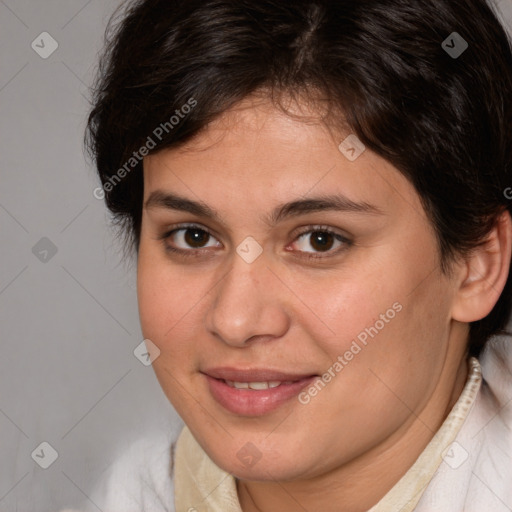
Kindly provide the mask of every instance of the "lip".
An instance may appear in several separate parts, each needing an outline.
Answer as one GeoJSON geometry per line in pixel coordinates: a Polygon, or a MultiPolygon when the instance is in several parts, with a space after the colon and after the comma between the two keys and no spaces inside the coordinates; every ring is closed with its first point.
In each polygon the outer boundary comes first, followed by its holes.
{"type": "Polygon", "coordinates": [[[205,375],[211,396],[224,408],[233,414],[252,417],[259,416],[272,412],[299,394],[305,387],[309,385],[320,376],[311,374],[295,374],[267,369],[244,369],[226,368],[214,368],[201,372],[205,375]],[[276,387],[262,390],[242,389],[231,388],[225,381],[227,380],[241,382],[252,382],[279,381],[283,383],[276,387]]]}

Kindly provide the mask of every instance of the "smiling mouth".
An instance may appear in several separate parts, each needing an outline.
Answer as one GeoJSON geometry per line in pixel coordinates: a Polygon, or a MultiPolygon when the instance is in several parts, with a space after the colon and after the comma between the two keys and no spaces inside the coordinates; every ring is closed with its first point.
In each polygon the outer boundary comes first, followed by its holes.
{"type": "Polygon", "coordinates": [[[305,374],[299,375],[268,370],[241,370],[229,368],[211,370],[203,373],[206,379],[210,396],[224,409],[235,415],[253,417],[268,414],[286,404],[293,403],[293,399],[307,386],[311,384],[320,375],[305,374]]]}

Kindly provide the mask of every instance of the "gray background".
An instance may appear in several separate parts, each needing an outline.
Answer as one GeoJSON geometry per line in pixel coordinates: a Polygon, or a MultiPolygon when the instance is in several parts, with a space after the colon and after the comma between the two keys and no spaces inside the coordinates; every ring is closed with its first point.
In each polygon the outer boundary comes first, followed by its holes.
{"type": "MultiPolygon", "coordinates": [[[[82,141],[89,91],[107,20],[119,2],[111,0],[0,0],[0,255],[0,323],[1,327],[0,380],[0,512],[42,512],[75,507],[83,501],[123,447],[145,434],[171,429],[177,433],[182,424],[162,393],[150,366],[143,366],[132,353],[142,340],[136,302],[134,265],[121,263],[120,246],[114,241],[103,203],[92,196],[98,183],[91,165],[83,158],[82,141]],[[58,49],[45,60],[31,48],[32,40],[41,43],[40,33],[47,32],[58,42],[58,49]],[[50,451],[37,451],[39,458],[30,455],[45,440],[60,454],[48,469],[43,469],[33,460],[46,461],[50,451]]],[[[512,0],[500,0],[499,5],[512,31],[512,0]]],[[[46,39],[39,51],[48,51],[50,42],[46,39]]]]}

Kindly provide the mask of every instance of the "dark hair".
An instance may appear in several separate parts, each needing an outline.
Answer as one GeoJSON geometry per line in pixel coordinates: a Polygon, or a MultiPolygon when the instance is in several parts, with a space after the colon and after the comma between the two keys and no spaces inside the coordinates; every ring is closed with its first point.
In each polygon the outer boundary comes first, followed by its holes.
{"type": "MultiPolygon", "coordinates": [[[[414,186],[437,233],[443,272],[449,272],[449,263],[457,256],[465,256],[483,241],[503,210],[511,211],[512,203],[503,192],[512,185],[512,47],[494,12],[484,0],[265,0],[147,0],[131,2],[111,20],[107,33],[107,46],[101,62],[86,139],[103,185],[106,203],[132,247],[138,248],[142,213],[143,183],[141,154],[181,145],[246,96],[263,91],[276,102],[280,92],[327,102],[331,113],[341,112],[337,124],[348,126],[367,147],[394,165],[414,186]]],[[[469,351],[476,356],[490,336],[503,331],[512,307],[512,285],[510,273],[504,291],[492,312],[485,318],[470,325],[469,351]]]]}

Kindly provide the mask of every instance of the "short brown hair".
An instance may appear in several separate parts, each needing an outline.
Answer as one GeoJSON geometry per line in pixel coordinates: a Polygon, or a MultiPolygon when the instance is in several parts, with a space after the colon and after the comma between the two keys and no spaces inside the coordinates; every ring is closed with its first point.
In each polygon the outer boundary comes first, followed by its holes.
{"type": "MultiPolygon", "coordinates": [[[[291,2],[268,0],[146,0],[133,2],[111,22],[106,50],[102,60],[86,139],[104,187],[157,128],[192,98],[197,104],[181,121],[164,132],[150,152],[181,145],[224,112],[251,93],[263,90],[322,95],[367,147],[394,165],[414,186],[437,233],[443,271],[454,256],[467,254],[482,242],[503,210],[511,212],[512,202],[505,192],[512,184],[512,53],[509,39],[493,11],[484,0],[295,0],[291,2]]],[[[133,171],[105,190],[106,204],[124,230],[128,242],[138,249],[141,223],[143,190],[142,163],[133,161],[133,171]]],[[[488,338],[504,329],[512,308],[512,284],[510,273],[504,291],[489,316],[470,325],[469,351],[477,356],[488,338]]]]}

